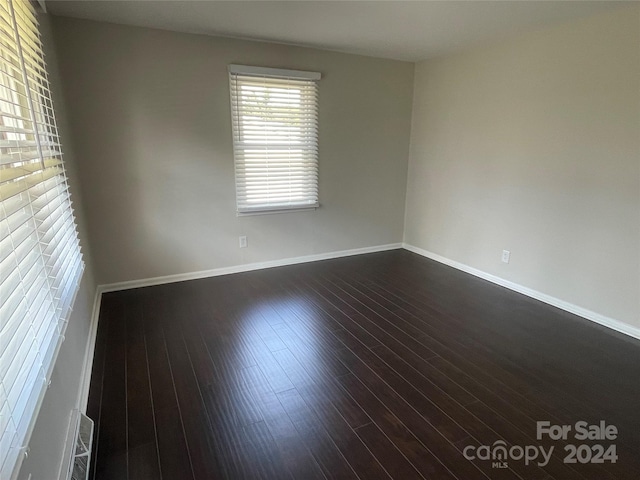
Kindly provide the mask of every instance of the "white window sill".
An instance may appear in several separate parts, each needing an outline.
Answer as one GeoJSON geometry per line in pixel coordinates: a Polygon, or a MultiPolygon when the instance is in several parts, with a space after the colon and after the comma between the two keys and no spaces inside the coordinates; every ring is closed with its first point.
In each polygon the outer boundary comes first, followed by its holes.
{"type": "Polygon", "coordinates": [[[296,207],[288,207],[269,209],[238,212],[237,211],[237,216],[240,217],[262,215],[280,214],[287,213],[293,213],[310,211],[314,211],[321,205],[317,204],[317,205],[304,206],[296,207]]]}

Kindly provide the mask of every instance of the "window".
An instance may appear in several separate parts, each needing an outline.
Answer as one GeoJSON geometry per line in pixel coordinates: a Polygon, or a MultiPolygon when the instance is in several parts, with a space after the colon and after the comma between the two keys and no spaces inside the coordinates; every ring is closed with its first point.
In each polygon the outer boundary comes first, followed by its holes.
{"type": "Polygon", "coordinates": [[[237,210],[239,214],[270,211],[312,208],[318,207],[317,81],[320,77],[320,73],[231,65],[229,69],[230,75],[231,105],[235,166],[237,210]]]}
{"type": "Polygon", "coordinates": [[[47,385],[84,266],[82,261],[50,95],[47,75],[34,7],[26,0],[0,0],[0,479],[11,479],[19,466],[47,385]]]}

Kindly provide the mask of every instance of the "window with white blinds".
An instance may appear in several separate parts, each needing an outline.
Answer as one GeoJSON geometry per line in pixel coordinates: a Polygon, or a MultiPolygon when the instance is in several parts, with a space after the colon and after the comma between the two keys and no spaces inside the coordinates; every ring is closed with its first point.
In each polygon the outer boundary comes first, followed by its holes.
{"type": "Polygon", "coordinates": [[[229,65],[235,170],[237,211],[241,214],[256,212],[311,208],[318,207],[318,125],[317,82],[320,78],[320,73],[233,65],[229,65]]]}
{"type": "Polygon", "coordinates": [[[29,437],[46,388],[84,266],[81,256],[53,110],[35,9],[27,0],[0,0],[0,306],[0,479],[12,479],[24,454],[29,437]]]}

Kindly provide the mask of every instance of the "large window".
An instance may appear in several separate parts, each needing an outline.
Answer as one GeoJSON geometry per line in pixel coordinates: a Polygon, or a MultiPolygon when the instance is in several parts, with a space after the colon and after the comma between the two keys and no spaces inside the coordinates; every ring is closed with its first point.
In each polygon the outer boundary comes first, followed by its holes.
{"type": "Polygon", "coordinates": [[[320,78],[320,73],[231,65],[230,70],[231,103],[235,165],[237,210],[239,214],[283,210],[314,208],[318,206],[317,82],[320,78]]]}
{"type": "Polygon", "coordinates": [[[27,0],[0,0],[0,302],[0,479],[12,479],[23,455],[48,382],[82,272],[83,267],[51,99],[35,11],[27,0]]]}

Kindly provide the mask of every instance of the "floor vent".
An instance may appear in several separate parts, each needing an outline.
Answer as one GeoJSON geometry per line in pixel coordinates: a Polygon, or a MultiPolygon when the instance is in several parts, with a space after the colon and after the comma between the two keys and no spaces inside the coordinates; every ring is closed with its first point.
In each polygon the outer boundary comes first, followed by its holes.
{"type": "Polygon", "coordinates": [[[87,480],[89,474],[93,437],[94,423],[89,417],[76,410],[72,414],[69,427],[70,439],[73,439],[69,446],[68,457],[68,469],[66,469],[66,476],[61,477],[67,480],[87,480]]]}

